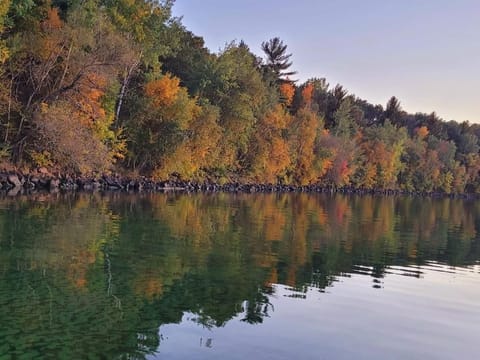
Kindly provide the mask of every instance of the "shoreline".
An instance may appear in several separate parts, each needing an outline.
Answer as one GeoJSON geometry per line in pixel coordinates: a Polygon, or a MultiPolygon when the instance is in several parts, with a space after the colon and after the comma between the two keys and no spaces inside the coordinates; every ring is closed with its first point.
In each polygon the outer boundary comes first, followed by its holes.
{"type": "Polygon", "coordinates": [[[159,192],[212,193],[311,193],[341,194],[352,195],[403,196],[441,198],[480,199],[480,193],[446,193],[442,192],[410,191],[398,189],[376,189],[358,188],[350,186],[338,187],[328,187],[317,184],[303,185],[248,183],[230,183],[220,184],[208,181],[200,182],[176,180],[169,180],[159,181],[144,177],[136,178],[103,175],[98,177],[87,177],[57,176],[49,174],[27,175],[12,172],[8,173],[0,173],[0,194],[12,196],[19,194],[25,194],[41,192],[93,192],[97,191],[106,192],[159,192]]]}

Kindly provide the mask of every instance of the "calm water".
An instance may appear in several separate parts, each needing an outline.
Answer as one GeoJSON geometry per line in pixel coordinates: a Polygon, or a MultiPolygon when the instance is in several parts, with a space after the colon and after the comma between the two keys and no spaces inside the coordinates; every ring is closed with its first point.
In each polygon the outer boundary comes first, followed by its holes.
{"type": "Polygon", "coordinates": [[[331,196],[295,194],[275,195],[191,195],[172,194],[114,195],[42,195],[0,199],[0,359],[56,358],[214,359],[477,359],[480,355],[480,203],[461,200],[331,196]]]}

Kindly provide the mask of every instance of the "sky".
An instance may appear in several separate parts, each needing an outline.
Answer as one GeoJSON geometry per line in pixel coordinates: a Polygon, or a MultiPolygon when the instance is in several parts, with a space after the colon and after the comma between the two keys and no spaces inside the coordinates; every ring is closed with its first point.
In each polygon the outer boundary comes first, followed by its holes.
{"type": "Polygon", "coordinates": [[[277,36],[283,40],[292,56],[292,69],[298,72],[297,79],[301,82],[313,77],[325,77],[332,86],[338,83],[344,86],[349,92],[372,103],[385,105],[391,96],[396,96],[400,101],[403,109],[410,112],[436,113],[445,120],[480,122],[480,0],[280,0],[176,0],[173,10],[174,16],[183,17],[182,22],[190,31],[204,38],[207,47],[213,52],[218,52],[233,40],[244,40],[256,55],[263,55],[260,47],[262,42],[277,36]]]}

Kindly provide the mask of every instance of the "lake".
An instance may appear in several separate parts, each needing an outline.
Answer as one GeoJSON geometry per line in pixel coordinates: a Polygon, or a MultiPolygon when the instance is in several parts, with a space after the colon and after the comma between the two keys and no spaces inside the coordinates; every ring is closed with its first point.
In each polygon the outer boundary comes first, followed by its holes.
{"type": "Polygon", "coordinates": [[[88,194],[37,194],[0,199],[0,359],[310,359],[472,359],[480,357],[480,202],[457,199],[293,194],[88,194]]]}

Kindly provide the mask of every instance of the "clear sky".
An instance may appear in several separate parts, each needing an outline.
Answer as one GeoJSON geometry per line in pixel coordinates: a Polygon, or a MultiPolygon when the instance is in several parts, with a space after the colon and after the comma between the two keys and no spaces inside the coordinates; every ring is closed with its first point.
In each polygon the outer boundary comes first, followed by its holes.
{"type": "Polygon", "coordinates": [[[183,16],[183,24],[197,35],[202,36],[211,50],[217,52],[232,40],[244,40],[255,54],[262,55],[260,43],[278,35],[287,45],[293,61],[292,69],[298,71],[297,77],[301,82],[312,77],[326,77],[330,84],[340,83],[352,93],[371,102],[384,105],[392,95],[398,97],[404,109],[410,112],[435,112],[446,120],[480,122],[480,0],[176,0],[173,11],[175,16],[183,16]]]}

